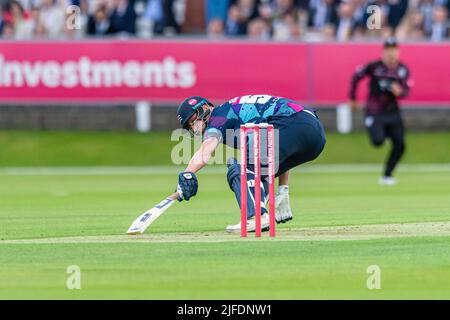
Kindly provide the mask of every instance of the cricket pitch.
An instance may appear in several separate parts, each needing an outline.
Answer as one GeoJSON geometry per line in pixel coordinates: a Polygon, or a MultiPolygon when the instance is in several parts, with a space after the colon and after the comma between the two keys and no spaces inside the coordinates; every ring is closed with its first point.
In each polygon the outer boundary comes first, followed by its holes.
{"type": "Polygon", "coordinates": [[[217,231],[211,232],[167,233],[151,233],[151,230],[143,235],[136,235],[132,236],[122,235],[86,236],[44,238],[30,239],[8,240],[0,241],[0,244],[55,244],[78,243],[175,243],[198,243],[240,241],[333,241],[341,240],[344,241],[367,240],[391,238],[417,237],[438,236],[450,236],[450,221],[443,222],[406,223],[398,224],[383,224],[325,227],[296,228],[279,230],[276,238],[273,239],[268,237],[268,233],[264,233],[260,239],[254,239],[254,233],[249,233],[247,239],[240,238],[239,234],[229,234],[217,231]]]}

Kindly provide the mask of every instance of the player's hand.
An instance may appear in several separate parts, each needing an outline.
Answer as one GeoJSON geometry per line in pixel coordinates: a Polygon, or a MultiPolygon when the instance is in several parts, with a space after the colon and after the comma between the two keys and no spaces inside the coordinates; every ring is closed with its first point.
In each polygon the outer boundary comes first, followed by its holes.
{"type": "Polygon", "coordinates": [[[391,85],[391,92],[397,97],[403,94],[403,89],[401,85],[397,82],[393,81],[391,85]]]}
{"type": "Polygon", "coordinates": [[[357,111],[360,107],[360,106],[357,100],[350,100],[349,102],[350,108],[351,106],[352,111],[357,111]]]}
{"type": "Polygon", "coordinates": [[[180,194],[177,200],[180,201],[184,200],[189,201],[189,199],[197,194],[198,186],[198,181],[196,175],[192,172],[183,172],[179,174],[178,185],[176,189],[176,191],[180,194]]]}

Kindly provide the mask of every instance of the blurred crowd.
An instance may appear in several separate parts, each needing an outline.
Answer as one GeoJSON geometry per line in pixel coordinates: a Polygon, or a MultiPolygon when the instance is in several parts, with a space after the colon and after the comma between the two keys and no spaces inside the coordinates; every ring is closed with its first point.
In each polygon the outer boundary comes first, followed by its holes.
{"type": "Polygon", "coordinates": [[[450,26],[450,0],[0,0],[0,34],[3,39],[29,39],[44,38],[48,39],[98,37],[135,37],[148,38],[154,36],[171,36],[179,34],[191,34],[185,26],[187,15],[191,14],[190,21],[201,21],[203,28],[203,34],[213,39],[236,37],[244,37],[260,40],[296,40],[315,41],[330,40],[341,41],[384,38],[394,36],[401,40],[409,40],[420,41],[424,40],[439,41],[449,40],[450,26]],[[187,10],[187,6],[201,3],[202,12],[187,10]]]}
{"type": "Polygon", "coordinates": [[[241,35],[256,39],[293,40],[297,39],[315,41],[325,40],[338,41],[385,38],[395,36],[402,40],[421,40],[444,41],[449,39],[450,22],[449,18],[450,0],[233,0],[208,0],[208,34],[212,37],[235,36],[241,35]]]}
{"type": "Polygon", "coordinates": [[[181,32],[181,26],[184,20],[184,8],[187,0],[0,0],[1,15],[0,26],[2,38],[23,40],[41,38],[54,39],[116,36],[123,37],[149,37],[160,34],[176,34],[181,32]]]}

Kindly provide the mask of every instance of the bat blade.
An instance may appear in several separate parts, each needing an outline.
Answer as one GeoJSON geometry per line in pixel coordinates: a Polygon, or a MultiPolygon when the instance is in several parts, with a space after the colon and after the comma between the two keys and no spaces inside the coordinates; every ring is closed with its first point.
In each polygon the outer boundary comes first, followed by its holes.
{"type": "Polygon", "coordinates": [[[160,216],[173,204],[175,199],[173,194],[171,197],[167,198],[154,207],[140,215],[132,224],[127,231],[127,235],[135,235],[144,233],[147,228],[160,216]]]}

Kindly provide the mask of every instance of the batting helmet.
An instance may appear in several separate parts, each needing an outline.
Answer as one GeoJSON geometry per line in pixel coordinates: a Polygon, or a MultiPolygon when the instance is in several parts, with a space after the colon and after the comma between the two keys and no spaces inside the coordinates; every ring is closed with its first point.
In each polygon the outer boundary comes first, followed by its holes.
{"type": "Polygon", "coordinates": [[[177,117],[183,129],[188,129],[188,122],[191,117],[197,112],[198,118],[202,118],[204,111],[202,107],[205,104],[207,104],[214,108],[214,106],[210,101],[202,97],[198,96],[192,96],[185,99],[179,107],[177,113],[177,117]]]}

